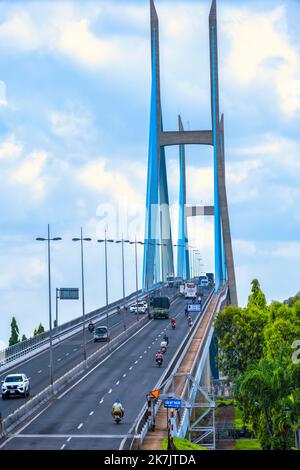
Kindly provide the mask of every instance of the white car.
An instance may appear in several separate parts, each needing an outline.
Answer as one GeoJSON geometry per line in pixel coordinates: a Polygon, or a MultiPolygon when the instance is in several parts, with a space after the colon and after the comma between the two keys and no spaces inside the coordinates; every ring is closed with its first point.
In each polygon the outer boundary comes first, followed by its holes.
{"type": "Polygon", "coordinates": [[[30,385],[29,378],[24,374],[10,374],[5,377],[5,379],[1,381],[1,391],[3,400],[12,396],[16,396],[20,395],[24,397],[29,396],[30,392],[30,385]]]}
{"type": "Polygon", "coordinates": [[[147,312],[147,303],[143,301],[144,302],[138,302],[138,304],[134,304],[130,307],[130,311],[136,313],[141,313],[143,314],[147,312]]]}

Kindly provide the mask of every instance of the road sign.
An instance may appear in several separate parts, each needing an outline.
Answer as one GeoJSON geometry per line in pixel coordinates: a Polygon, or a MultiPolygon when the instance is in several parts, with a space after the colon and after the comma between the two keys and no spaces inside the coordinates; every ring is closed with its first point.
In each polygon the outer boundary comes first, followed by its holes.
{"type": "Polygon", "coordinates": [[[160,398],[159,397],[160,389],[155,389],[157,390],[150,391],[150,395],[154,397],[156,399],[160,398]]]}
{"type": "Polygon", "coordinates": [[[178,399],[165,399],[164,402],[164,407],[167,408],[172,408],[177,409],[182,408],[182,400],[178,399]]]}
{"type": "Polygon", "coordinates": [[[188,304],[188,312],[200,312],[201,314],[202,310],[202,305],[198,303],[196,304],[188,304]]]}
{"type": "Polygon", "coordinates": [[[79,298],[79,289],[77,288],[60,288],[59,291],[59,298],[65,300],[78,300],[79,298]]]}

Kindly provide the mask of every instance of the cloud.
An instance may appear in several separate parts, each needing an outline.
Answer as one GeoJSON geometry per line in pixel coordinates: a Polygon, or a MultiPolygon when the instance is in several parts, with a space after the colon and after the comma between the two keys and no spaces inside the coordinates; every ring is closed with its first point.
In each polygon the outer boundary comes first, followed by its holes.
{"type": "Polygon", "coordinates": [[[4,81],[0,80],[0,108],[2,107],[6,107],[8,103],[7,104],[6,93],[6,85],[4,81]]]}
{"type": "Polygon", "coordinates": [[[224,69],[228,81],[236,81],[243,87],[256,87],[262,85],[270,89],[274,89],[277,96],[280,109],[288,116],[293,116],[300,108],[300,82],[299,78],[300,68],[299,52],[292,42],[288,32],[286,6],[280,6],[268,12],[258,12],[245,8],[231,8],[226,11],[222,29],[229,38],[231,47],[224,69]]]}
{"type": "Polygon", "coordinates": [[[36,150],[27,156],[24,160],[14,171],[12,175],[12,181],[18,184],[29,187],[29,189],[35,193],[39,196],[43,195],[45,187],[45,178],[42,174],[47,160],[47,152],[43,151],[38,151],[36,150]]]}
{"type": "Polygon", "coordinates": [[[91,124],[90,117],[86,114],[79,113],[76,111],[64,112],[56,111],[51,112],[49,117],[51,124],[53,132],[60,137],[82,137],[87,138],[90,133],[91,124]]]}
{"type": "Polygon", "coordinates": [[[15,142],[15,138],[14,135],[10,135],[6,140],[4,140],[0,146],[0,160],[2,159],[19,157],[22,152],[22,146],[18,143],[15,142]]]}
{"type": "Polygon", "coordinates": [[[111,42],[106,40],[102,40],[93,35],[89,29],[91,23],[86,19],[82,19],[78,21],[66,22],[61,28],[61,34],[58,46],[60,51],[70,56],[77,61],[85,65],[94,67],[115,59],[116,51],[111,42]]]}

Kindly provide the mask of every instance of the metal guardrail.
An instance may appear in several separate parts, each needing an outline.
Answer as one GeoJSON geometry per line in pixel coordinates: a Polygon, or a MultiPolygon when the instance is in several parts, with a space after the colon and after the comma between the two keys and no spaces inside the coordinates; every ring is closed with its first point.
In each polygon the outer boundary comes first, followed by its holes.
{"type": "MultiPolygon", "coordinates": [[[[176,354],[166,370],[157,383],[154,388],[155,389],[161,388],[161,385],[169,378],[172,373],[178,369],[191,343],[199,325],[214,294],[214,289],[212,291],[206,300],[203,306],[203,313],[196,322],[192,331],[189,331],[183,340],[178,349],[176,354]]],[[[144,405],[139,414],[133,426],[129,432],[130,435],[134,429],[135,438],[133,438],[130,444],[130,450],[132,449],[136,439],[138,441],[138,448],[140,449],[142,445],[143,441],[149,430],[149,425],[150,425],[147,412],[147,407],[148,406],[144,405]]],[[[161,405],[161,401],[159,399],[155,406],[154,415],[156,415],[161,405]]],[[[121,442],[120,450],[124,449],[126,442],[126,438],[121,442]]]]}
{"type": "MultiPolygon", "coordinates": [[[[34,337],[22,342],[18,343],[3,350],[0,350],[0,367],[1,367],[27,354],[48,344],[49,340],[49,330],[34,337]]],[[[82,326],[82,315],[53,329],[53,340],[74,330],[80,326],[82,326]]],[[[105,306],[86,314],[86,321],[92,320],[96,319],[100,315],[106,312],[106,306],[105,306]]],[[[125,302],[134,302],[134,300],[137,295],[141,298],[148,296],[140,290],[131,294],[125,298],[125,302]]],[[[114,314],[116,310],[112,312],[111,311],[119,305],[123,303],[123,299],[114,302],[109,305],[109,311],[114,314]]],[[[159,289],[163,285],[156,285],[149,291],[159,289]]]]}
{"type": "MultiPolygon", "coordinates": [[[[89,356],[86,360],[81,362],[63,375],[53,383],[53,386],[50,385],[26,402],[3,420],[3,431],[5,436],[25,420],[44,404],[45,404],[66,387],[70,383],[74,382],[75,379],[87,372],[89,368],[101,359],[115,350],[123,343],[131,338],[133,334],[143,328],[147,323],[149,321],[148,316],[144,316],[117,336],[111,340],[103,347],[99,349],[89,356]]],[[[178,295],[177,293],[172,297],[172,301],[174,301],[178,295]]]]}

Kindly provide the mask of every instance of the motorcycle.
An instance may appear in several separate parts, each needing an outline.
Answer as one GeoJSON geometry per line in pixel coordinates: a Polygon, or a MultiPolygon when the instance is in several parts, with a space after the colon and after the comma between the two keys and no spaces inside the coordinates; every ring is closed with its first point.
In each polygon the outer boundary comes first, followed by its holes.
{"type": "Polygon", "coordinates": [[[191,318],[188,322],[189,327],[192,327],[193,323],[192,319],[191,318]]]}
{"type": "Polygon", "coordinates": [[[161,351],[164,355],[166,353],[167,349],[167,347],[165,346],[161,346],[161,351]]]}
{"type": "Polygon", "coordinates": [[[116,424],[119,424],[121,422],[122,418],[122,417],[121,413],[114,413],[113,416],[113,418],[116,424]]]}
{"type": "Polygon", "coordinates": [[[174,321],[172,321],[171,324],[172,329],[175,329],[176,327],[176,322],[174,321]]]}
{"type": "Polygon", "coordinates": [[[156,364],[157,363],[160,368],[163,362],[163,359],[161,358],[157,358],[156,360],[156,364]]]}

